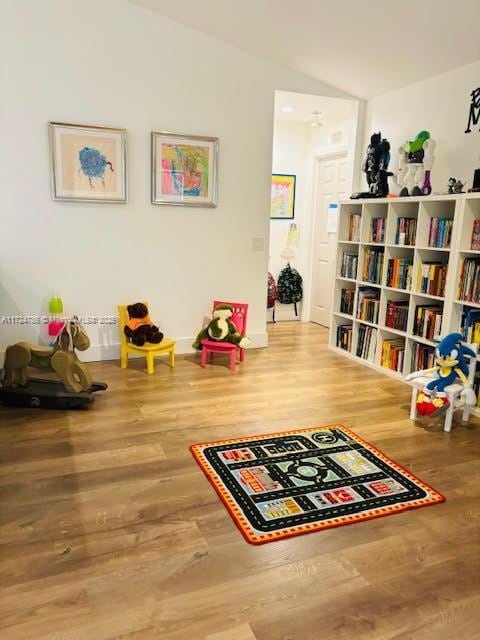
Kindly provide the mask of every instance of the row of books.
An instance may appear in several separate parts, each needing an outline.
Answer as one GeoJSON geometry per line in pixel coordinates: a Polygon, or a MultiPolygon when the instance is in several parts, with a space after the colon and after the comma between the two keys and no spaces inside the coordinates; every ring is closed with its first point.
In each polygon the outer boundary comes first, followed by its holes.
{"type": "Polygon", "coordinates": [[[434,367],[435,355],[434,348],[420,343],[415,342],[412,346],[411,359],[411,372],[418,371],[434,367]]]}
{"type": "Polygon", "coordinates": [[[458,292],[458,299],[470,302],[480,303],[480,258],[465,258],[463,261],[460,278],[458,292]]]}
{"type": "Polygon", "coordinates": [[[471,249],[474,250],[480,250],[480,219],[475,219],[473,222],[472,238],[471,245],[471,249]]]}
{"type": "Polygon", "coordinates": [[[368,282],[379,284],[381,283],[384,255],[383,250],[374,249],[367,247],[365,250],[364,264],[363,269],[363,281],[368,282]]]}
{"type": "Polygon", "coordinates": [[[350,315],[353,315],[355,289],[342,289],[341,293],[340,304],[340,312],[350,315]]]}
{"type": "Polygon", "coordinates": [[[339,325],[337,329],[337,347],[351,352],[352,338],[352,332],[353,330],[352,325],[339,325]]]}
{"type": "Polygon", "coordinates": [[[439,248],[449,248],[451,244],[452,231],[453,227],[453,220],[445,218],[431,217],[430,224],[428,246],[439,248]]]}
{"type": "Polygon", "coordinates": [[[360,238],[360,230],[361,216],[358,214],[350,214],[348,220],[348,240],[351,241],[359,242],[360,238]]]}
{"type": "Polygon", "coordinates": [[[409,306],[409,300],[399,300],[397,301],[391,300],[387,302],[385,322],[385,326],[402,331],[407,331],[407,327],[409,306]]]}
{"type": "Polygon", "coordinates": [[[343,253],[342,257],[342,261],[340,269],[340,276],[349,278],[356,279],[358,262],[358,255],[350,254],[343,253]]]}
{"type": "Polygon", "coordinates": [[[395,259],[389,259],[388,263],[387,278],[387,286],[400,289],[409,290],[411,289],[412,278],[413,274],[413,260],[410,258],[399,258],[395,259]]]}
{"type": "Polygon", "coordinates": [[[470,343],[480,344],[480,309],[474,309],[466,307],[463,312],[462,323],[462,333],[464,341],[470,343]]]}
{"type": "Polygon", "coordinates": [[[399,372],[403,372],[404,359],[405,355],[405,342],[401,339],[389,339],[383,341],[381,357],[381,366],[399,372]]]}
{"type": "Polygon", "coordinates": [[[375,358],[376,345],[377,341],[377,329],[375,328],[360,324],[358,332],[358,339],[356,353],[357,356],[370,362],[374,362],[375,358]]]}
{"type": "Polygon", "coordinates": [[[370,224],[369,239],[367,241],[377,243],[383,243],[385,240],[385,234],[386,218],[372,218],[370,224]]]}
{"type": "Polygon", "coordinates": [[[417,219],[415,218],[399,217],[397,220],[397,224],[395,238],[395,244],[402,245],[414,245],[416,237],[417,219]]]}
{"type": "Polygon", "coordinates": [[[380,304],[380,292],[378,289],[364,288],[361,287],[358,292],[357,315],[358,319],[370,322],[376,324],[378,323],[379,310],[380,304]]]}
{"type": "Polygon", "coordinates": [[[417,282],[417,292],[442,297],[444,296],[448,265],[440,262],[419,263],[417,282]]]}
{"type": "Polygon", "coordinates": [[[436,305],[420,305],[416,306],[413,329],[413,334],[427,339],[431,340],[440,335],[443,315],[443,310],[442,306],[436,305]]]}

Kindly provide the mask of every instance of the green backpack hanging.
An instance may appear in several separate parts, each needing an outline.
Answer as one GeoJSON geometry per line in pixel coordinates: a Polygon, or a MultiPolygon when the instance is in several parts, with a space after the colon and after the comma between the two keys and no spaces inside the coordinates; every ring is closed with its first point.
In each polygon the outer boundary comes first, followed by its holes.
{"type": "Polygon", "coordinates": [[[303,296],[302,278],[296,269],[291,267],[290,263],[281,271],[277,282],[278,298],[279,302],[283,304],[294,304],[295,314],[297,317],[297,302],[301,301],[303,296]]]}

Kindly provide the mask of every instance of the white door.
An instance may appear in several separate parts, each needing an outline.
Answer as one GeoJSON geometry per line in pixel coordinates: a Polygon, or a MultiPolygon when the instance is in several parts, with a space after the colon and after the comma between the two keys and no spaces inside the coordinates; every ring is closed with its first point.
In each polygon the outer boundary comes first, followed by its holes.
{"type": "Polygon", "coordinates": [[[329,204],[337,202],[346,197],[347,163],[346,154],[326,159],[317,159],[315,168],[313,214],[313,257],[312,280],[311,309],[311,320],[326,327],[330,326],[330,317],[336,255],[336,232],[329,231],[328,224],[328,210],[329,204]]]}

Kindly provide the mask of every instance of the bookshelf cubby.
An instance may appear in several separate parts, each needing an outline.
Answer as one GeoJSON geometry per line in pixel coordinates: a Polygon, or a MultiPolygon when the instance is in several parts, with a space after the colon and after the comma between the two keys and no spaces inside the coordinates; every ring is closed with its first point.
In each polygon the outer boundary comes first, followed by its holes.
{"type": "MultiPolygon", "coordinates": [[[[480,219],[480,193],[421,197],[351,200],[340,203],[336,278],[334,288],[330,341],[330,349],[372,368],[402,381],[412,371],[416,361],[426,362],[433,351],[431,324],[436,319],[434,313],[441,313],[441,336],[453,331],[461,331],[466,309],[480,310],[480,301],[470,302],[461,299],[460,284],[464,259],[480,259],[480,249],[472,249],[472,237],[475,221],[480,219]],[[359,302],[368,288],[372,293],[372,301],[378,296],[378,319],[374,322],[359,317],[359,302]],[[351,325],[350,349],[340,348],[337,343],[338,326],[351,325]],[[449,238],[440,246],[432,246],[432,230],[451,228],[449,238]],[[356,257],[356,271],[342,277],[343,254],[356,257]],[[342,292],[346,289],[353,298],[353,314],[341,312],[342,292]],[[395,303],[403,309],[402,314],[407,314],[400,324],[387,319],[388,310],[392,314],[395,303]],[[429,331],[425,324],[421,335],[416,335],[415,315],[424,311],[429,331]],[[394,353],[391,362],[396,364],[395,370],[383,366],[385,353],[394,353]],[[366,269],[373,259],[381,262],[381,270],[366,269]],[[372,240],[372,229],[379,230],[384,228],[383,242],[379,242],[378,233],[372,240]],[[404,349],[399,361],[397,352],[404,349]],[[396,277],[392,278],[394,267],[396,277]]],[[[480,406],[475,413],[480,416],[480,406]]],[[[441,238],[434,244],[442,244],[441,238]]]]}

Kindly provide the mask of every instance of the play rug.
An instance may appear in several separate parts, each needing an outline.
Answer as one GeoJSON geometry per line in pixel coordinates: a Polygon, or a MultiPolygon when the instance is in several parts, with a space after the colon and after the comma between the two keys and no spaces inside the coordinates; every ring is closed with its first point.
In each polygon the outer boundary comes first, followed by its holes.
{"type": "Polygon", "coordinates": [[[445,501],[443,496],[342,425],[331,425],[264,435],[195,444],[189,448],[248,542],[259,544],[314,531],[353,523],[445,501]]]}

